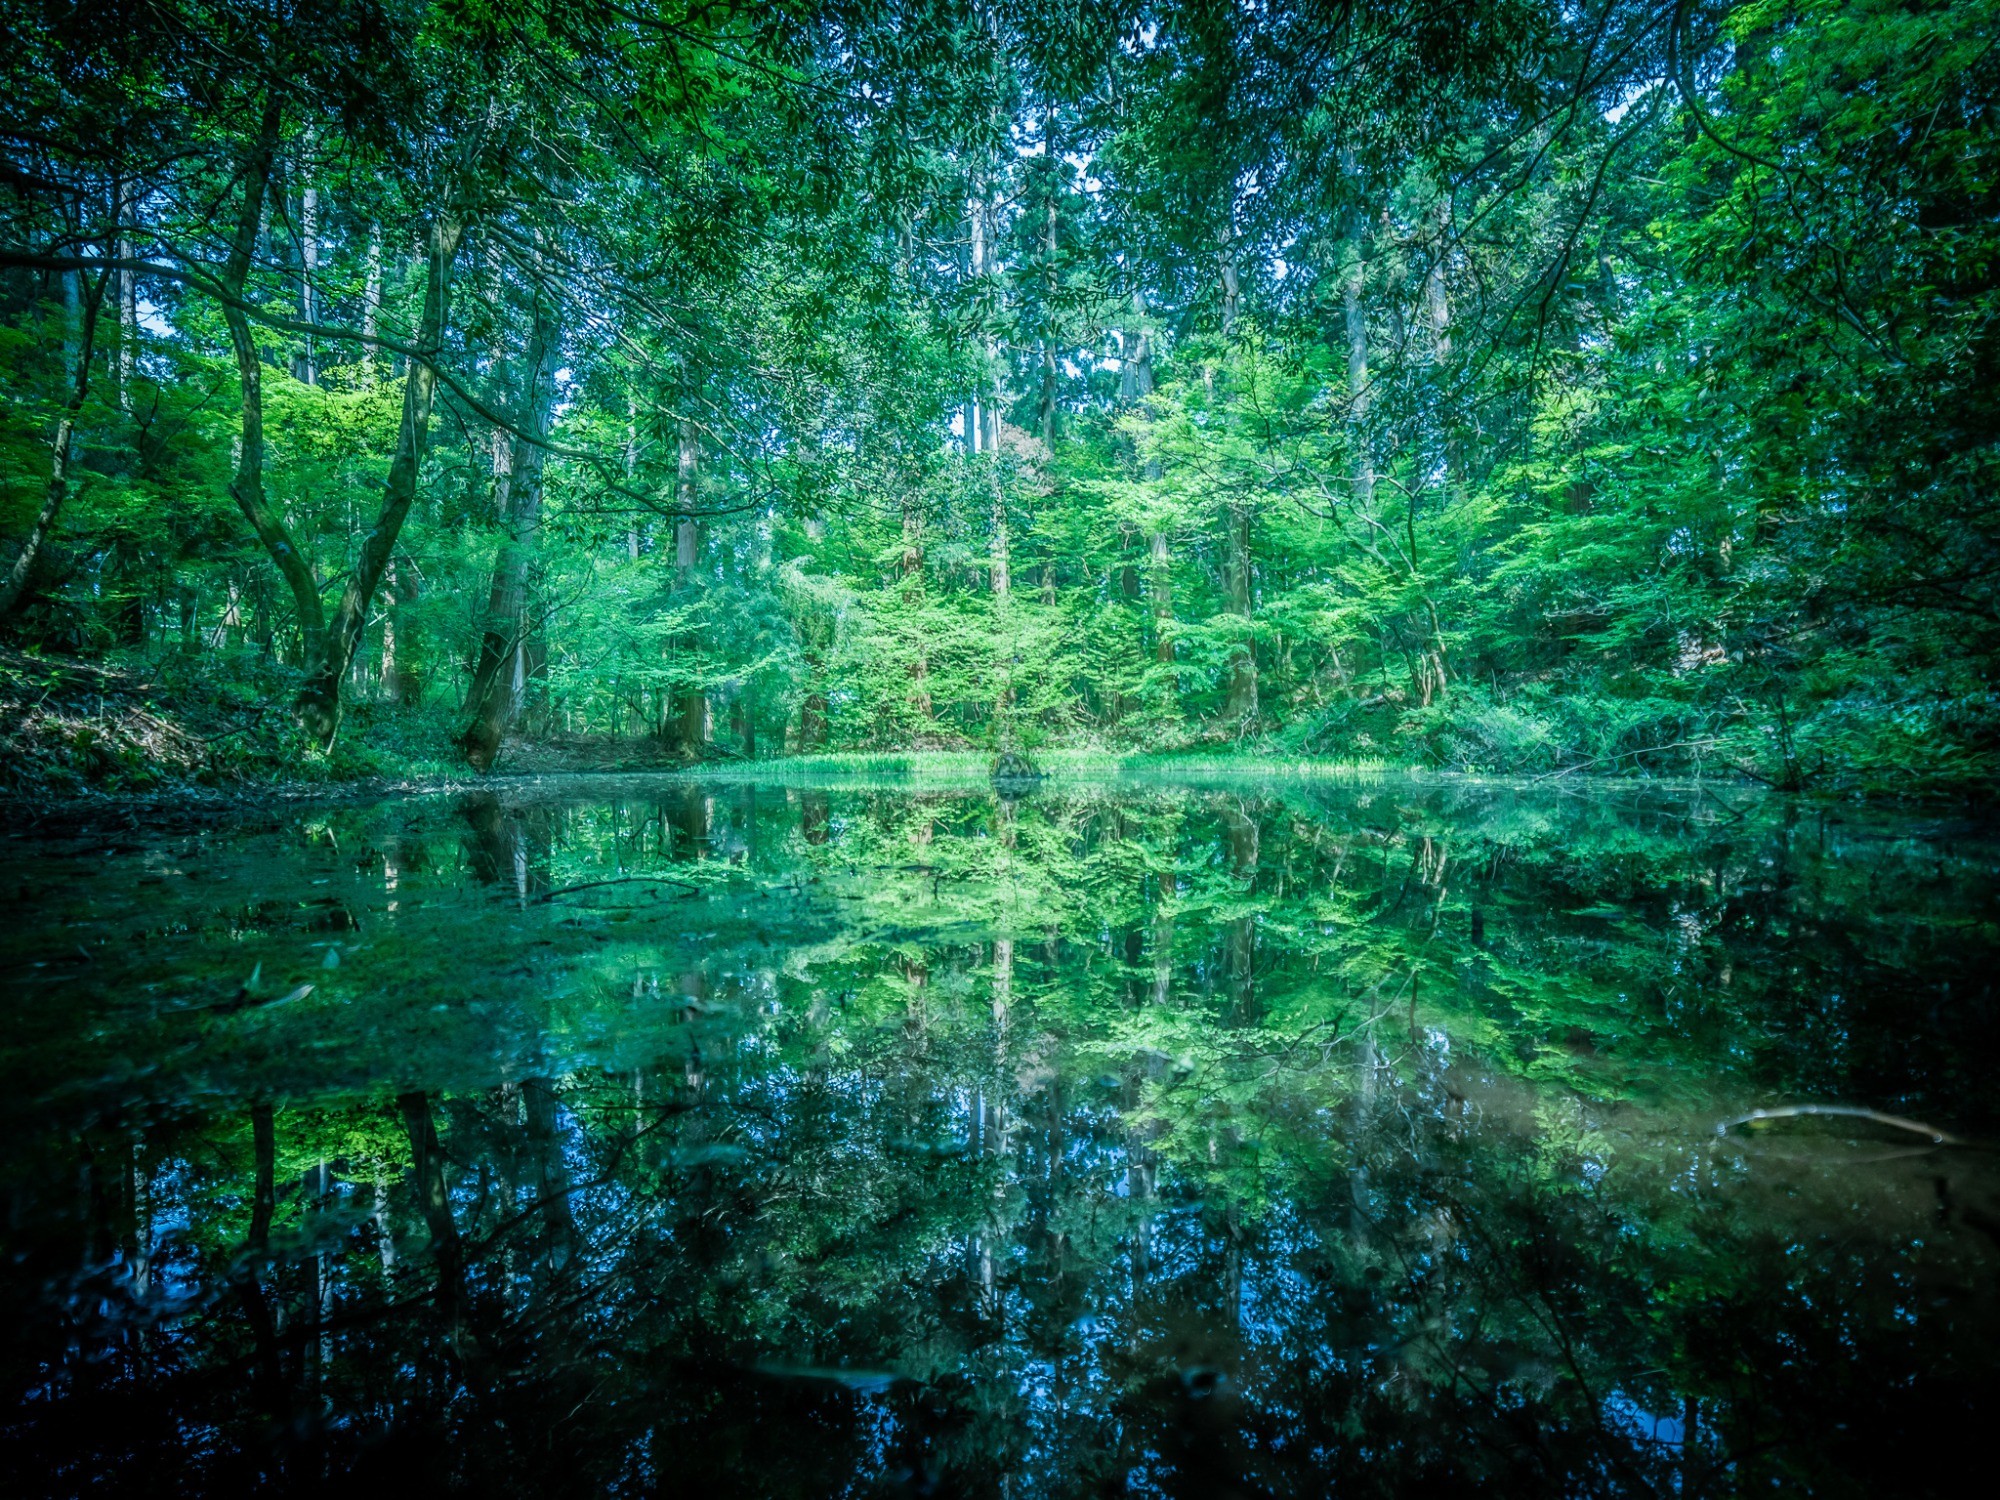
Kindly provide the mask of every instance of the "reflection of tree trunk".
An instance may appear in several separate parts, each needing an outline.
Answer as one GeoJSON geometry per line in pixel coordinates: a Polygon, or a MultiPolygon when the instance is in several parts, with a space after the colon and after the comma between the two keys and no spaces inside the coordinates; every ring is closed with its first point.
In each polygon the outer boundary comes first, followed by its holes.
{"type": "Polygon", "coordinates": [[[516,830],[505,817],[497,799],[489,794],[475,794],[464,799],[459,809],[471,835],[468,864],[471,875],[480,884],[497,885],[511,876],[514,864],[516,830]]]}
{"type": "Polygon", "coordinates": [[[1174,875],[1169,870],[1158,877],[1158,894],[1152,930],[1152,941],[1154,972],[1152,1001],[1156,1005],[1163,1005],[1171,998],[1174,936],[1174,923],[1171,904],[1176,894],[1174,875]]]}
{"type": "Polygon", "coordinates": [[[801,832],[808,845],[818,846],[826,844],[829,838],[829,802],[826,792],[806,791],[801,794],[801,832]]]}
{"type": "Polygon", "coordinates": [[[397,1098],[412,1149],[413,1171],[419,1204],[429,1233],[431,1253],[438,1272],[437,1305],[447,1330],[447,1339],[455,1355],[461,1348],[464,1321],[463,1250],[452,1214],[444,1172],[444,1160],[427,1094],[412,1091],[397,1098]]]}
{"type": "Polygon", "coordinates": [[[267,1268],[270,1234],[275,1208],[275,1128],[273,1107],[265,1102],[251,1107],[254,1170],[251,1228],[246,1243],[246,1263],[240,1289],[256,1352],[260,1400],[268,1414],[277,1414],[283,1406],[283,1377],[277,1348],[275,1314],[261,1280],[267,1268]]]}
{"type": "Polygon", "coordinates": [[[143,1135],[131,1141],[127,1157],[127,1200],[130,1206],[130,1233],[125,1255],[130,1269],[134,1295],[142,1301],[148,1296],[151,1283],[152,1203],[143,1135]]]}
{"type": "Polygon", "coordinates": [[[675,827],[686,843],[689,858],[698,859],[705,857],[709,845],[713,814],[713,803],[711,797],[699,788],[690,786],[682,791],[677,804],[677,811],[670,815],[675,827]]]}
{"type": "MultiPolygon", "coordinates": [[[[1248,912],[1228,925],[1229,966],[1234,1020],[1239,1024],[1252,1024],[1256,1019],[1255,962],[1256,958],[1256,916],[1248,912]]],[[[1232,873],[1249,887],[1254,887],[1259,859],[1260,831],[1258,823],[1245,807],[1231,803],[1224,810],[1232,873]]]]}
{"type": "Polygon", "coordinates": [[[386,1173],[378,1166],[374,1181],[372,1217],[376,1234],[379,1258],[385,1276],[393,1271],[396,1261],[393,1222],[391,1217],[386,1173]]]}
{"type": "Polygon", "coordinates": [[[547,1239],[546,1256],[549,1269],[559,1272],[568,1262],[576,1234],[569,1198],[570,1186],[564,1155],[564,1144],[557,1125],[557,1098],[552,1082],[544,1077],[524,1080],[521,1087],[527,1136],[537,1173],[537,1186],[544,1231],[547,1239]]]}
{"type": "Polygon", "coordinates": [[[992,1014],[997,1025],[1004,1025],[1010,1012],[1013,982],[1015,941],[1011,936],[995,940],[992,979],[992,1014]]]}

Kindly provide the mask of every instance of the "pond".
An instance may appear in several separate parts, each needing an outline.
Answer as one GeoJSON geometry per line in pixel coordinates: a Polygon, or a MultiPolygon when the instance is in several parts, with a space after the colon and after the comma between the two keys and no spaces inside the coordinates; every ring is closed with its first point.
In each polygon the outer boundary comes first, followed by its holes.
{"type": "Polygon", "coordinates": [[[7,842],[5,871],[0,1488],[10,1495],[340,1490],[370,1483],[494,1494],[1117,1495],[1944,1493],[1958,1464],[1984,1469],[2000,1345],[2000,1035],[1994,992],[2000,841],[1978,824],[1815,809],[1700,790],[1396,781],[1054,784],[1012,799],[979,785],[704,783],[663,777],[500,783],[483,792],[7,842]]]}

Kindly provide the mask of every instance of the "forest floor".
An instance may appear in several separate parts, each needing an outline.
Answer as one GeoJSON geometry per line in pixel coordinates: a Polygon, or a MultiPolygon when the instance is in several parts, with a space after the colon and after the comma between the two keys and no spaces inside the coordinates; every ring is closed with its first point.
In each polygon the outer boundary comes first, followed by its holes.
{"type": "MultiPolygon", "coordinates": [[[[220,815],[247,802],[350,800],[478,783],[484,779],[458,759],[439,715],[413,726],[414,716],[365,703],[352,707],[333,751],[324,754],[306,743],[285,708],[287,694],[220,674],[202,662],[92,660],[0,649],[0,804],[9,822],[88,819],[107,811],[177,810],[189,817],[220,815]]],[[[499,774],[513,776],[662,770],[687,765],[664,744],[642,738],[578,737],[539,741],[509,738],[502,751],[499,774]]]]}

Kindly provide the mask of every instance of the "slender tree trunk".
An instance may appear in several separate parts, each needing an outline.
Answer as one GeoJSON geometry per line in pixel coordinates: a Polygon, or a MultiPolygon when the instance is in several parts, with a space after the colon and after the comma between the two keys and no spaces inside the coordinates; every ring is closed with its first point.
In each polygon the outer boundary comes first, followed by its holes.
{"type": "MultiPolygon", "coordinates": [[[[638,450],[637,395],[627,391],[627,412],[626,441],[623,456],[623,474],[628,487],[632,482],[636,472],[638,450]]],[[[627,525],[627,552],[629,561],[637,563],[641,554],[641,542],[638,518],[634,517],[627,525]]]]}
{"type": "Polygon", "coordinates": [[[459,1353],[465,1311],[463,1246],[453,1218],[444,1170],[445,1162],[428,1096],[418,1091],[399,1096],[398,1102],[412,1150],[413,1173],[419,1203],[429,1234],[431,1252],[438,1274],[437,1306],[447,1328],[447,1340],[455,1355],[459,1353]]]}
{"type": "MultiPolygon", "coordinates": [[[[115,275],[118,334],[115,347],[115,387],[120,410],[131,411],[133,377],[135,372],[137,343],[136,278],[129,266],[121,265],[115,275]]],[[[115,257],[122,262],[130,262],[134,255],[134,245],[126,230],[135,206],[127,185],[121,178],[113,188],[114,215],[118,228],[115,244],[115,257]]]]}
{"type": "MultiPolygon", "coordinates": [[[[319,265],[319,195],[317,187],[309,180],[302,186],[300,202],[299,241],[301,268],[299,304],[301,321],[311,325],[318,320],[317,284],[319,265]]],[[[294,373],[303,384],[317,384],[318,370],[313,336],[308,333],[303,335],[294,373]]]]}
{"type": "MultiPolygon", "coordinates": [[[[1255,987],[1256,915],[1247,913],[1229,924],[1227,935],[1229,955],[1228,967],[1232,993],[1232,1020],[1239,1025],[1253,1024],[1257,1020],[1255,987]]],[[[1260,826],[1247,807],[1231,804],[1224,811],[1232,875],[1254,888],[1259,858],[1260,826]]]]}
{"type": "Polygon", "coordinates": [[[379,367],[378,353],[374,341],[379,337],[380,317],[383,293],[382,226],[378,221],[371,221],[366,248],[362,316],[362,332],[364,341],[363,376],[365,384],[372,386],[377,378],[379,367]]]}
{"type": "Polygon", "coordinates": [[[76,337],[75,376],[69,398],[58,420],[52,446],[51,473],[43,502],[17,556],[0,582],[0,620],[10,615],[21,600],[38,555],[69,494],[74,432],[88,391],[98,320],[109,273],[99,275],[85,301],[76,337]]]}
{"type": "Polygon", "coordinates": [[[400,567],[393,557],[385,574],[383,595],[386,608],[383,622],[378,681],[379,693],[393,701],[396,697],[398,629],[401,599],[400,567]]]}
{"type": "MultiPolygon", "coordinates": [[[[1232,504],[1225,509],[1225,524],[1227,529],[1226,566],[1228,591],[1232,611],[1241,617],[1247,627],[1253,616],[1251,516],[1247,507],[1232,504]]],[[[1255,719],[1258,712],[1258,682],[1256,660],[1248,638],[1238,642],[1231,652],[1227,716],[1241,725],[1255,719]]]]}
{"type": "Polygon", "coordinates": [[[997,473],[991,483],[991,539],[990,544],[991,590],[997,601],[1004,601],[1009,595],[1011,583],[1010,540],[1006,505],[997,473]]]}
{"type": "Polygon", "coordinates": [[[463,236],[463,223],[455,210],[446,209],[433,220],[428,237],[426,286],[417,343],[422,356],[411,361],[406,375],[403,411],[395,450],[376,522],[366,535],[331,626],[322,633],[319,651],[311,657],[297,706],[303,727],[322,745],[330,744],[340,724],[340,684],[365,626],[366,613],[414,500],[428,435],[436,384],[435,360],[439,357],[447,310],[450,276],[463,236]]]}
{"type": "MultiPolygon", "coordinates": [[[[907,497],[903,507],[902,527],[903,547],[901,563],[904,581],[902,596],[905,603],[913,608],[920,603],[923,592],[923,570],[924,556],[922,540],[923,515],[907,497]]],[[[928,686],[928,656],[920,640],[915,657],[911,664],[912,702],[927,731],[933,712],[933,702],[928,686]]]]}
{"type": "MultiPolygon", "coordinates": [[[[698,509],[700,445],[698,429],[691,418],[683,417],[678,427],[677,486],[682,513],[676,524],[676,587],[684,592],[692,588],[699,555],[701,535],[698,509]]],[[[680,691],[676,714],[680,747],[688,755],[699,755],[709,739],[709,707],[706,693],[698,687],[684,686],[680,691]]],[[[684,645],[690,653],[698,651],[701,643],[698,633],[685,638],[684,645]]]]}
{"type": "Polygon", "coordinates": [[[1066,170],[1056,129],[1056,116],[1053,108],[1045,115],[1043,136],[1049,183],[1043,238],[1044,269],[1042,318],[1050,328],[1041,341],[1041,384],[1039,406],[1039,431],[1043,444],[1053,453],[1057,423],[1058,372],[1054,323],[1059,291],[1057,264],[1062,176],[1066,170]]]}
{"type": "Polygon", "coordinates": [[[1152,928],[1153,974],[1152,1003],[1157,1006],[1166,1005],[1171,998],[1172,988],[1174,932],[1173,903],[1177,895],[1174,876],[1169,870],[1158,876],[1152,928]]]}
{"type": "Polygon", "coordinates": [[[1152,612],[1155,635],[1155,660],[1162,665],[1174,662],[1172,584],[1169,542],[1165,532],[1153,532],[1149,544],[1152,579],[1152,612]]]}
{"type": "Polygon", "coordinates": [[[1155,388],[1155,378],[1151,358],[1150,337],[1143,324],[1144,304],[1142,293],[1135,288],[1132,298],[1132,322],[1120,335],[1121,361],[1121,399],[1129,405],[1152,393],[1155,388]]]}
{"type": "Polygon", "coordinates": [[[1233,229],[1226,222],[1218,234],[1218,255],[1221,290],[1221,331],[1226,340],[1233,335],[1240,308],[1240,278],[1234,243],[1233,229]]]}
{"type": "MultiPolygon", "coordinates": [[[[1358,205],[1349,212],[1347,229],[1349,264],[1343,290],[1345,330],[1348,344],[1348,381],[1351,431],[1355,445],[1355,465],[1352,501],[1364,515],[1373,515],[1375,478],[1368,418],[1371,401],[1368,340],[1363,296],[1366,272],[1365,247],[1366,218],[1358,205]]],[[[1343,162],[1359,193],[1359,180],[1350,153],[1343,153],[1343,162]]]]}
{"type": "MultiPolygon", "coordinates": [[[[458,741],[470,764],[484,772],[492,767],[507,727],[516,719],[525,688],[525,651],[527,584],[539,527],[546,450],[538,443],[516,437],[510,446],[507,533],[494,567],[478,663],[466,698],[466,722],[458,741]],[[502,681],[502,672],[512,672],[511,680],[502,681]]],[[[526,360],[529,387],[519,404],[519,422],[533,438],[546,441],[552,424],[555,404],[555,378],[562,352],[559,310],[547,293],[538,290],[526,360]]]]}
{"type": "Polygon", "coordinates": [[[241,428],[238,441],[236,471],[229,491],[290,590],[301,634],[304,660],[311,662],[321,652],[324,635],[324,613],[317,579],[263,490],[264,443],[261,392],[262,360],[242,298],[260,233],[280,122],[278,105],[271,101],[266,107],[258,136],[242,163],[243,193],[229,257],[220,275],[225,293],[222,309],[239,375],[241,428]]]}

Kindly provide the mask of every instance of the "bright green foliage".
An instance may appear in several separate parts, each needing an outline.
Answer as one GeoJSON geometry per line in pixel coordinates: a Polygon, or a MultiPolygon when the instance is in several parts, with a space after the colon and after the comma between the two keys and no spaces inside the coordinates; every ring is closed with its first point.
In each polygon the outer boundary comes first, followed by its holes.
{"type": "Polygon", "coordinates": [[[309,25],[231,9],[156,7],[136,54],[95,5],[7,34],[0,524],[24,541],[44,500],[86,294],[104,276],[108,298],[63,504],[7,627],[46,650],[256,655],[274,682],[331,660],[309,605],[366,585],[340,688],[362,727],[441,754],[484,711],[525,739],[645,736],[687,758],[923,749],[1251,750],[1497,772],[1715,773],[1834,790],[1966,789],[1991,782],[1996,746],[1996,444],[2000,13],[1991,0],[1484,7],[1103,6],[331,7],[309,25]],[[460,225],[408,519],[388,503],[436,225],[460,225]],[[248,400],[224,322],[234,248],[262,365],[262,494],[307,570],[289,582],[240,493],[248,400]],[[271,177],[248,241],[234,219],[264,149],[271,177]],[[365,581],[370,535],[393,540],[379,579],[365,581]]]}

